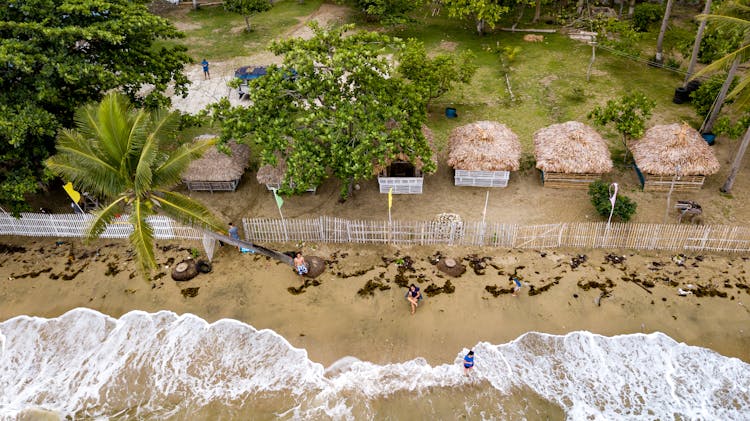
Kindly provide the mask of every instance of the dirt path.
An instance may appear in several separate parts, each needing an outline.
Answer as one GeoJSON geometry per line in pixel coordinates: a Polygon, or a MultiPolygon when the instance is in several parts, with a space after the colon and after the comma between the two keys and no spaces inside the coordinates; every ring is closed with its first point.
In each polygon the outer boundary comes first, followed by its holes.
{"type": "MultiPolygon", "coordinates": [[[[226,85],[234,78],[234,71],[239,67],[248,65],[263,66],[282,63],[282,57],[276,56],[268,50],[253,55],[235,57],[229,60],[214,62],[210,62],[211,79],[204,79],[201,66],[197,64],[187,68],[185,74],[192,83],[189,88],[188,95],[184,98],[172,96],[173,109],[188,113],[194,114],[200,111],[210,104],[226,97],[233,106],[247,104],[247,99],[241,100],[237,94],[236,90],[226,85]]],[[[329,4],[322,4],[316,11],[302,20],[283,35],[283,38],[300,38],[307,39],[313,36],[312,30],[306,25],[314,20],[324,27],[343,23],[350,10],[344,6],[329,4]]]]}

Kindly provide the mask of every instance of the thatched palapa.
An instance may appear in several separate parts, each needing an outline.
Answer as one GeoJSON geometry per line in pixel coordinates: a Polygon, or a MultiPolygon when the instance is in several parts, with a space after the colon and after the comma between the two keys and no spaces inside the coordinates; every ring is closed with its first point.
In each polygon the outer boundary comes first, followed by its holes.
{"type": "Polygon", "coordinates": [[[577,121],[569,121],[564,123],[552,125],[539,130],[533,134],[534,144],[534,150],[537,168],[545,172],[575,174],[581,174],[590,173],[599,174],[611,172],[613,166],[608,147],[603,138],[591,127],[577,121]]]}
{"type": "Polygon", "coordinates": [[[478,121],[473,123],[455,128],[449,136],[450,149],[448,163],[455,169],[474,171],[515,171],[520,168],[521,146],[517,136],[506,126],[500,123],[491,121],[478,121]]]}
{"type": "MultiPolygon", "coordinates": [[[[235,190],[249,163],[250,149],[247,145],[239,144],[235,140],[227,143],[232,155],[227,155],[214,148],[208,149],[201,158],[194,160],[182,174],[182,178],[189,190],[230,191],[235,190]]],[[[195,139],[203,139],[216,137],[212,135],[203,135],[195,139]]]]}
{"type": "MultiPolygon", "coordinates": [[[[386,159],[384,165],[375,165],[374,170],[374,174],[377,175],[382,174],[393,162],[407,162],[414,166],[415,169],[421,172],[425,164],[424,157],[418,156],[411,160],[408,155],[402,151],[396,155],[393,159],[386,159]]],[[[421,127],[421,131],[427,142],[431,151],[432,151],[430,159],[437,169],[438,158],[437,158],[433,132],[427,126],[423,125],[421,127]]],[[[398,124],[394,122],[392,125],[398,124]]]]}
{"type": "Polygon", "coordinates": [[[276,167],[269,164],[267,164],[260,167],[257,172],[256,178],[259,183],[269,185],[279,185],[283,182],[287,169],[286,163],[284,159],[278,158],[276,167]]]}
{"type": "Polygon", "coordinates": [[[701,136],[699,132],[686,124],[675,123],[668,125],[660,125],[647,130],[643,138],[631,145],[630,149],[636,164],[642,172],[657,175],[674,175],[679,165],[679,175],[710,175],[718,172],[720,165],[712,150],[701,136]]]}

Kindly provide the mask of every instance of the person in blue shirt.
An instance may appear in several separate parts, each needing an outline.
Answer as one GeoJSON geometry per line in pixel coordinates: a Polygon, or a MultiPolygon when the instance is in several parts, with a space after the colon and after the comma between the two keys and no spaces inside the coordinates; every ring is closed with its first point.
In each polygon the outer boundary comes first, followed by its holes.
{"type": "Polygon", "coordinates": [[[473,350],[470,350],[466,356],[464,358],[464,369],[465,375],[469,376],[469,372],[474,366],[474,354],[473,350]]]}
{"type": "Polygon", "coordinates": [[[520,281],[517,277],[513,277],[512,280],[514,284],[512,296],[517,296],[518,292],[522,287],[522,283],[520,281]]]}
{"type": "Polygon", "coordinates": [[[203,69],[204,79],[210,79],[209,64],[209,62],[204,58],[202,62],[201,63],[203,69]]]}

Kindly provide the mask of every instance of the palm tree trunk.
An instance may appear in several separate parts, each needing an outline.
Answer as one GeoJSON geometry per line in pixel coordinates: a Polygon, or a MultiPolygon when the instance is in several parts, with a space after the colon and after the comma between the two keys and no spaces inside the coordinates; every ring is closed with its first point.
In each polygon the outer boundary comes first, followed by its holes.
{"type": "Polygon", "coordinates": [[[243,248],[249,249],[256,253],[273,258],[291,266],[292,266],[293,260],[290,256],[275,251],[253,243],[242,240],[237,240],[225,235],[219,234],[215,232],[207,230],[203,230],[203,233],[208,236],[224,243],[243,248]]]}
{"type": "Polygon", "coordinates": [[[628,13],[628,17],[631,18],[633,17],[634,13],[634,9],[636,4],[636,0],[630,0],[629,4],[628,13]]]}
{"type": "MultiPolygon", "coordinates": [[[[705,19],[701,20],[696,36],[686,76],[683,87],[686,87],[694,71],[700,49],[702,38],[707,22],[705,19]]],[[[712,0],[707,0],[702,14],[709,14],[711,8],[712,0]]]]}
{"type": "Polygon", "coordinates": [[[706,133],[711,132],[725,101],[728,92],[735,77],[736,72],[739,65],[739,57],[733,61],[728,73],[727,77],[724,82],[711,109],[710,115],[701,128],[701,133],[706,133]]]}
{"type": "Polygon", "coordinates": [[[193,6],[193,9],[196,10],[198,9],[198,5],[197,0],[193,0],[192,2],[193,6]]]}
{"type": "Polygon", "coordinates": [[[531,23],[535,23],[539,21],[541,12],[541,8],[542,0],[536,0],[535,14],[533,19],[531,23]]]}
{"type": "Polygon", "coordinates": [[[663,20],[661,26],[657,41],[655,61],[660,64],[664,63],[663,62],[663,44],[665,33],[667,29],[672,8],[673,4],[673,0],[668,0],[663,20]]]}
{"type": "Polygon", "coordinates": [[[750,128],[749,126],[744,135],[741,143],[736,153],[727,179],[723,185],[720,190],[725,193],[731,193],[731,190],[736,177],[740,169],[743,158],[748,146],[750,142],[750,128]]]}
{"type": "Polygon", "coordinates": [[[249,19],[249,16],[244,16],[244,19],[246,23],[246,30],[247,32],[251,32],[251,27],[249,19]]]}

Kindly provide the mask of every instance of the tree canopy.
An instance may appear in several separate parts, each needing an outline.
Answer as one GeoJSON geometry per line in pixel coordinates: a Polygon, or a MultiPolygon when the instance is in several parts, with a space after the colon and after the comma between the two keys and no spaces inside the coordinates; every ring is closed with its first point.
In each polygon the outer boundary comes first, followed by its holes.
{"type": "Polygon", "coordinates": [[[341,198],[348,196],[355,181],[373,177],[376,171],[401,155],[412,162],[421,162],[426,173],[434,171],[430,148],[421,130],[426,118],[426,100],[414,86],[396,75],[385,54],[399,50],[403,47],[402,41],[374,32],[353,32],[352,24],[326,31],[313,22],[314,37],[307,40],[298,38],[272,43],[271,50],[278,55],[284,55],[283,66],[270,66],[266,76],[250,81],[249,106],[231,107],[226,99],[212,106],[214,118],[222,122],[222,139],[249,139],[260,149],[263,163],[275,165],[283,158],[287,167],[283,192],[301,192],[310,187],[319,185],[329,174],[343,181],[341,198]]]}
{"type": "Polygon", "coordinates": [[[140,104],[153,107],[169,104],[169,99],[163,93],[169,84],[174,84],[176,93],[183,95],[189,82],[182,72],[183,66],[189,59],[183,46],[155,48],[154,42],[159,39],[177,38],[181,36],[171,23],[148,12],[143,0],[7,0],[0,7],[0,94],[0,202],[15,212],[25,209],[24,196],[37,190],[48,177],[41,162],[53,152],[55,135],[60,127],[70,127],[75,109],[88,102],[99,100],[106,91],[118,88],[140,104]]]}
{"type": "Polygon", "coordinates": [[[410,38],[406,43],[405,47],[398,56],[399,64],[398,70],[400,74],[412,81],[428,101],[439,97],[445,93],[456,83],[469,84],[478,67],[474,62],[474,54],[470,51],[464,51],[458,54],[438,54],[429,58],[423,42],[410,38]]]}
{"type": "Polygon", "coordinates": [[[176,114],[163,111],[150,112],[133,108],[124,95],[108,94],[99,104],[89,104],[76,112],[76,129],[62,129],[58,139],[58,153],[47,160],[47,164],[52,172],[72,182],[75,187],[89,192],[108,203],[96,212],[88,231],[88,238],[98,238],[118,214],[127,211],[134,230],[129,239],[136,252],[137,264],[142,273],[147,274],[156,267],[154,252],[154,233],[146,218],[160,212],[186,224],[224,232],[224,226],[204,206],[181,194],[169,190],[180,182],[181,174],[192,160],[201,156],[208,148],[213,146],[214,141],[198,141],[175,148],[171,145],[179,120],[176,114]]]}
{"type": "Polygon", "coordinates": [[[260,12],[271,10],[272,4],[269,0],[224,0],[224,6],[225,10],[236,13],[241,14],[244,18],[246,25],[246,31],[251,32],[251,27],[249,17],[260,12]]]}
{"type": "Polygon", "coordinates": [[[641,92],[635,91],[620,98],[607,101],[606,106],[597,106],[588,114],[588,118],[593,119],[597,124],[602,125],[613,123],[616,129],[621,135],[623,146],[627,152],[627,141],[631,139],[642,137],[645,131],[646,123],[651,116],[656,103],[641,92]]]}
{"type": "Polygon", "coordinates": [[[473,18],[476,24],[477,33],[483,34],[486,26],[494,27],[510,10],[511,6],[516,4],[516,1],[493,0],[489,1],[483,0],[444,0],[442,3],[447,11],[449,17],[462,19],[469,17],[473,18]]]}

